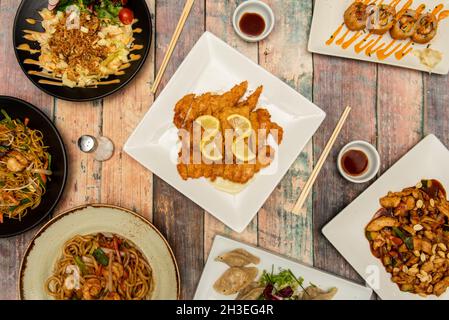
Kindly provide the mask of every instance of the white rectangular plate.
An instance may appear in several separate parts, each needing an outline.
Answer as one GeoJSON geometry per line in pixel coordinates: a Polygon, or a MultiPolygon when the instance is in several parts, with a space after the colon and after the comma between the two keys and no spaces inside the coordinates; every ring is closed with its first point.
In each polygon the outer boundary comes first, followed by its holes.
{"type": "MultiPolygon", "coordinates": [[[[387,64],[425,71],[429,71],[428,67],[424,66],[416,56],[411,52],[399,61],[393,54],[384,60],[379,60],[376,54],[366,55],[365,51],[358,53],[354,50],[355,45],[362,40],[368,34],[363,31],[358,39],[345,49],[335,43],[349,30],[344,26],[331,44],[325,44],[344,21],[343,16],[345,11],[355,0],[316,0],[315,2],[312,26],[309,41],[309,51],[322,54],[387,64]]],[[[449,36],[449,18],[440,21],[437,36],[430,42],[431,48],[443,52],[443,60],[430,72],[440,74],[448,74],[449,70],[449,41],[446,40],[449,36]]],[[[414,0],[410,8],[415,9],[422,4],[426,4],[426,11],[431,10],[440,4],[444,4],[444,10],[449,10],[449,0],[414,0]]],[[[388,32],[386,33],[377,45],[383,42],[386,46],[393,40],[388,32]]],[[[413,44],[411,48],[421,50],[427,47],[427,45],[413,44]]],[[[403,47],[409,40],[397,41],[389,48],[393,48],[401,42],[403,47]]],[[[397,7],[397,11],[405,5],[408,0],[401,0],[397,7]]],[[[357,32],[349,32],[345,38],[345,41],[350,39],[357,32]]],[[[371,35],[367,41],[377,39],[378,35],[371,35]]],[[[388,0],[383,3],[389,4],[394,0],[388,0]]]]}
{"type": "MultiPolygon", "coordinates": [[[[379,199],[384,196],[390,191],[400,191],[405,188],[416,185],[422,179],[438,179],[445,187],[449,187],[449,172],[447,168],[449,161],[449,150],[433,135],[429,135],[401,159],[355,200],[322,229],[324,235],[376,292],[383,299],[426,299],[417,295],[400,291],[397,285],[390,280],[390,275],[386,271],[380,260],[374,257],[371,253],[368,241],[365,237],[365,228],[380,207],[379,199]]],[[[448,291],[438,299],[449,299],[448,291]]],[[[435,299],[435,296],[429,296],[428,299],[435,299]]]]}
{"type": "Polygon", "coordinates": [[[304,278],[304,285],[307,286],[312,283],[325,290],[335,287],[339,289],[338,290],[334,300],[369,300],[372,294],[372,290],[368,288],[322,271],[299,263],[280,256],[249,245],[220,236],[216,236],[212,247],[195,295],[193,300],[231,300],[235,299],[236,295],[230,296],[225,296],[218,293],[213,289],[213,284],[229,267],[224,263],[215,261],[216,257],[222,254],[238,248],[244,249],[256,256],[260,258],[261,262],[255,267],[259,267],[259,277],[264,270],[270,271],[274,267],[275,272],[281,269],[289,269],[298,277],[304,278]]]}
{"type": "Polygon", "coordinates": [[[231,228],[238,232],[242,232],[253,218],[318,128],[325,117],[324,112],[286,84],[207,31],[199,40],[152,106],[125,145],[124,150],[143,165],[231,228]],[[267,168],[259,173],[239,195],[231,195],[217,190],[205,178],[185,181],[179,175],[176,168],[178,148],[177,130],[173,124],[174,107],[177,101],[188,93],[222,92],[245,80],[249,81],[250,91],[263,84],[264,90],[258,105],[267,108],[272,115],[272,119],[284,128],[284,140],[276,153],[275,161],[267,168]]]}

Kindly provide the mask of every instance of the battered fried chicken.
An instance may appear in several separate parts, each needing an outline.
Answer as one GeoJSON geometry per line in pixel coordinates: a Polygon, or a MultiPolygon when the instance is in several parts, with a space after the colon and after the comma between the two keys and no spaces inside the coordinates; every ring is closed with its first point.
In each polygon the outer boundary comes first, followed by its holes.
{"type": "Polygon", "coordinates": [[[176,104],[174,117],[173,121],[176,127],[185,133],[189,133],[190,139],[184,139],[180,136],[183,146],[179,156],[179,161],[177,168],[180,175],[184,180],[204,177],[214,181],[219,177],[237,183],[243,184],[247,182],[262,169],[270,165],[274,157],[274,150],[268,145],[267,138],[271,135],[278,144],[282,143],[283,129],[279,125],[271,121],[271,114],[264,108],[256,109],[263,87],[259,87],[242,102],[242,98],[249,87],[246,81],[234,87],[229,91],[221,95],[207,93],[197,96],[193,94],[186,95],[176,104]],[[220,123],[221,138],[223,138],[222,149],[223,160],[207,163],[201,156],[200,143],[194,143],[193,124],[197,118],[206,115],[210,115],[218,119],[220,123]],[[245,143],[253,147],[253,151],[257,156],[255,161],[242,163],[237,161],[234,155],[229,151],[232,140],[225,139],[225,132],[229,129],[234,130],[227,118],[235,113],[250,120],[254,132],[249,138],[245,138],[245,143]]]}

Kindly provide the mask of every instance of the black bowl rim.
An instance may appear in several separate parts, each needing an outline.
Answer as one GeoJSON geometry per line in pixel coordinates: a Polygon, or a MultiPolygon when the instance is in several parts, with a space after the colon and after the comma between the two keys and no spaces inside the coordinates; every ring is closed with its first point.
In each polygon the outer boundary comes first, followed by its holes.
{"type": "Polygon", "coordinates": [[[144,65],[146,61],[150,51],[152,43],[153,33],[153,28],[151,14],[147,4],[145,0],[140,0],[144,3],[145,12],[149,19],[149,24],[150,28],[149,33],[149,43],[137,68],[133,74],[125,81],[109,92],[101,95],[90,98],[79,98],[75,99],[73,98],[65,97],[56,93],[52,93],[48,90],[38,84],[28,73],[25,69],[24,65],[20,61],[17,47],[16,38],[16,27],[19,17],[19,13],[27,0],[22,0],[16,12],[15,18],[14,20],[12,36],[13,40],[14,52],[19,65],[24,73],[31,82],[40,90],[44,92],[49,95],[62,100],[76,102],[86,102],[98,100],[102,99],[115,93],[122,89],[130,83],[136,76],[144,65]]]}
{"type": "Polygon", "coordinates": [[[21,99],[10,96],[0,95],[0,99],[8,99],[18,103],[20,103],[32,109],[42,116],[42,119],[47,122],[54,131],[61,147],[62,147],[63,160],[64,162],[63,167],[64,171],[63,176],[63,182],[59,192],[52,205],[48,211],[39,219],[33,224],[19,231],[11,233],[0,234],[0,238],[6,238],[16,236],[20,234],[24,233],[34,228],[50,215],[54,210],[56,206],[59,202],[61,198],[65,188],[67,182],[68,174],[68,160],[66,148],[62,138],[59,132],[56,127],[51,120],[45,113],[35,106],[30,103],[25,101],[21,99]]]}

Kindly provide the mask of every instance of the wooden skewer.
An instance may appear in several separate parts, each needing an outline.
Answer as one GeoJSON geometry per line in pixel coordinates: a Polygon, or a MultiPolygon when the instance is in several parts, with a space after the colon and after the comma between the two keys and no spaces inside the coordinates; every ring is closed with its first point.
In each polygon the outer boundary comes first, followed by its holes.
{"type": "Polygon", "coordinates": [[[191,10],[195,0],[187,0],[179,21],[171,40],[167,51],[155,80],[151,89],[151,94],[155,94],[162,78],[163,74],[164,74],[169,62],[175,48],[180,35],[191,10]]]}
{"type": "Polygon", "coordinates": [[[306,200],[314,184],[316,179],[324,164],[330,152],[348,117],[351,110],[351,107],[346,107],[336,127],[320,157],[308,180],[305,185],[303,190],[294,207],[291,212],[298,215],[306,200]]]}

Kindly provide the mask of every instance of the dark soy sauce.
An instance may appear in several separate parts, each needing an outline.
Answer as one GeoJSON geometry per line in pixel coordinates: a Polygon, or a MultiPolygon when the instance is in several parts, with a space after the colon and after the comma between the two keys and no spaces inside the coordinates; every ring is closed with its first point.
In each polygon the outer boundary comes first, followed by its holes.
{"type": "Polygon", "coordinates": [[[245,13],[240,19],[239,24],[240,30],[244,33],[250,36],[256,37],[259,36],[265,31],[266,25],[264,18],[260,15],[256,13],[245,13]]]}
{"type": "Polygon", "coordinates": [[[366,172],[368,165],[369,161],[367,155],[363,152],[359,150],[352,149],[345,152],[342,157],[341,161],[341,165],[344,171],[348,174],[352,176],[359,176],[366,172]]]}

